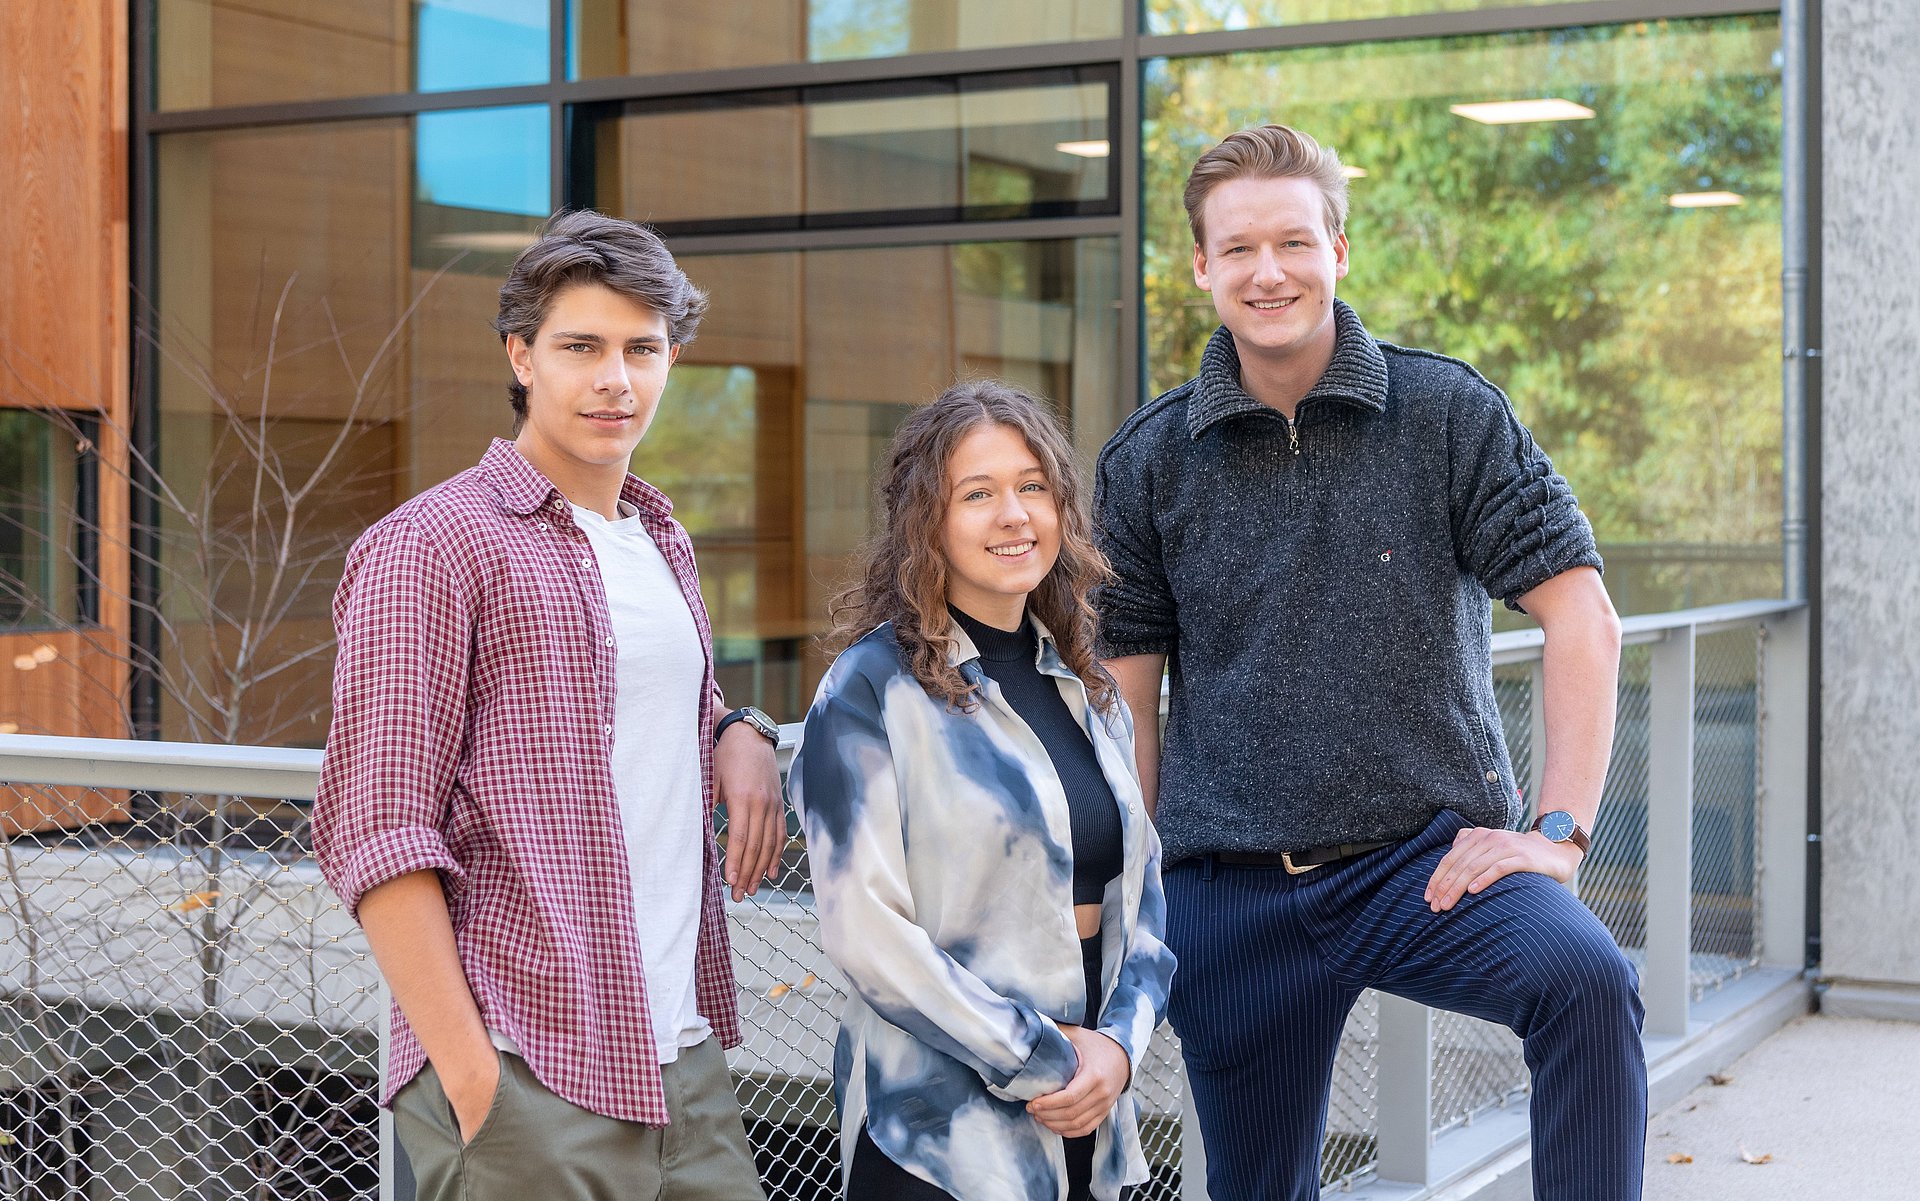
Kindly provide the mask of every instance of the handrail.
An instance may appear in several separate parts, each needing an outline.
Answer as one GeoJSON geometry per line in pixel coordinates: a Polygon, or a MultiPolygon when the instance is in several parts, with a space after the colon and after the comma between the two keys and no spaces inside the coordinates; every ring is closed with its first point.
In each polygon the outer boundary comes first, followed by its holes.
{"type": "MultiPolygon", "coordinates": [[[[217,792],[292,800],[313,799],[323,752],[309,749],[68,737],[0,734],[0,779],[23,783],[171,791],[217,792]]],[[[1700,635],[1806,608],[1806,601],[1768,599],[1742,601],[1621,619],[1624,645],[1658,642],[1672,630],[1690,628],[1700,635]]],[[[1541,629],[1497,633],[1491,641],[1496,664],[1523,662],[1536,657],[1545,640],[1541,629]]],[[[800,723],[782,725],[779,749],[785,758],[799,739],[800,723]]]]}
{"type": "MultiPolygon", "coordinates": [[[[130,789],[146,791],[214,793],[310,802],[315,795],[323,752],[316,749],[13,734],[0,736],[0,781],[35,785],[130,789]]],[[[798,741],[801,724],[782,725],[779,749],[784,761],[798,741]]]]}

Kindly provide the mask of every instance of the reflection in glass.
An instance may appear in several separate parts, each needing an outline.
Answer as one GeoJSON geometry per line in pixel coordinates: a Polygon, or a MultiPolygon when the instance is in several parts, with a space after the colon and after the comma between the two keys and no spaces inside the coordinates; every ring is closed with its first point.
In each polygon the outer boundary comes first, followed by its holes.
{"type": "Polygon", "coordinates": [[[0,631],[57,628],[95,619],[93,577],[98,568],[88,455],[67,424],[30,411],[0,409],[0,631]]]}
{"type": "Polygon", "coordinates": [[[1575,2],[1571,0],[1147,0],[1145,30],[1149,34],[1177,34],[1368,19],[1492,8],[1509,8],[1575,2]]]}
{"type": "Polygon", "coordinates": [[[163,110],[543,83],[549,78],[548,0],[330,0],[325,4],[269,4],[251,0],[154,0],[156,107],[163,110]]]}
{"type": "Polygon", "coordinates": [[[908,54],[1113,38],[1122,33],[1122,4],[1134,0],[735,0],[727,4],[688,4],[680,0],[569,0],[569,76],[576,78],[718,69],[802,62],[895,57],[908,54]]]}
{"type": "Polygon", "coordinates": [[[1193,158],[1234,129],[1271,120],[1298,126],[1337,148],[1351,169],[1351,274],[1339,287],[1379,338],[1461,356],[1502,387],[1578,493],[1609,558],[1608,584],[1621,611],[1648,612],[1778,592],[1779,444],[1780,103],[1776,19],[1756,17],[1155,61],[1148,71],[1143,155],[1148,217],[1143,253],[1153,388],[1163,390],[1190,375],[1217,317],[1193,284],[1181,189],[1193,158]],[[1486,124],[1451,111],[1464,102],[1556,98],[1593,111],[1589,119],[1486,124]],[[1677,207],[1671,197],[1715,190],[1739,195],[1737,205],[1677,207]]]}
{"type": "Polygon", "coordinates": [[[717,642],[722,686],[735,701],[757,703],[782,721],[798,720],[825,664],[815,639],[826,630],[826,601],[842,580],[848,557],[869,532],[872,469],[901,417],[962,374],[996,375],[1033,389],[1059,405],[1087,462],[1124,416],[1118,389],[1117,248],[1112,238],[696,257],[682,263],[713,300],[698,337],[675,367],[658,415],[634,458],[635,471],[667,491],[694,537],[717,642]]]}
{"type": "Polygon", "coordinates": [[[597,207],[632,215],[678,233],[894,222],[993,219],[1112,212],[1116,209],[1108,154],[1110,83],[1104,72],[1053,70],[1006,78],[931,79],[881,87],[793,90],[715,106],[630,104],[582,121],[576,146],[597,207]]]}
{"type": "MultiPolygon", "coordinates": [[[[347,544],[402,499],[477,462],[489,437],[510,431],[504,356],[489,324],[506,260],[539,218],[497,209],[545,192],[548,163],[540,140],[509,135],[526,124],[518,109],[436,115],[487,137],[485,155],[448,161],[404,119],[164,135],[156,149],[158,403],[161,470],[181,496],[161,509],[160,569],[168,635],[162,665],[251,683],[239,741],[317,743],[326,730],[329,654],[299,659],[331,641],[328,602],[347,544]],[[299,499],[254,488],[256,466],[264,462],[275,475],[314,486],[299,499]],[[253,622],[255,667],[239,671],[233,630],[253,622]],[[291,568],[281,574],[255,548],[275,538],[291,568]],[[278,661],[289,665],[271,677],[260,672],[278,661]]],[[[168,695],[162,703],[167,737],[205,736],[212,699],[168,695]]]]}
{"type": "Polygon", "coordinates": [[[504,276],[513,256],[533,240],[549,212],[548,162],[550,130],[546,106],[529,106],[422,113],[416,118],[414,156],[413,261],[418,268],[453,266],[462,273],[504,276]]]}

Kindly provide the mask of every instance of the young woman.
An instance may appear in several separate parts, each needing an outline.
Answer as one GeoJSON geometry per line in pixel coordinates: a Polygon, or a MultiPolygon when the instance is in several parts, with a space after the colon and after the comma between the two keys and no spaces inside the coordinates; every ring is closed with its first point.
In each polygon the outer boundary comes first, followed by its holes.
{"type": "Polygon", "coordinates": [[[859,581],[832,606],[844,650],[821,682],[789,780],[805,825],[823,945],[851,987],[834,1058],[847,1196],[854,1201],[956,1197],[960,1201],[1113,1200],[1147,1175],[1127,1084],[1163,1014],[1174,961],[1164,946],[1158,839],[1144,810],[1133,764],[1131,718],[1095,657],[1089,589],[1108,575],[1094,546],[1069,441],[1035,398],[1001,382],[959,383],[902,423],[880,486],[883,528],[866,552],[859,581]]]}

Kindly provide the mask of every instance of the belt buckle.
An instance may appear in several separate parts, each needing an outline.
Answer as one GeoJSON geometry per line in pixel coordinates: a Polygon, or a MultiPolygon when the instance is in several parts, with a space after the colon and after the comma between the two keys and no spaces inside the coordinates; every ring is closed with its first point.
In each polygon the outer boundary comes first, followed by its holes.
{"type": "Polygon", "coordinates": [[[1283,852],[1280,856],[1283,868],[1291,875],[1300,875],[1311,871],[1322,865],[1317,863],[1297,866],[1293,863],[1290,852],[1283,852]]]}

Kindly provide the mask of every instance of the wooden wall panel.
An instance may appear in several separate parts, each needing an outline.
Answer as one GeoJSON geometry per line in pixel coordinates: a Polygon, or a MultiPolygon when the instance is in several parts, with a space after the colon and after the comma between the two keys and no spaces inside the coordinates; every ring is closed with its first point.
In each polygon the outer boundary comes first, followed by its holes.
{"type": "MultiPolygon", "coordinates": [[[[115,646],[127,631],[127,519],[124,438],[129,421],[128,154],[128,36],[126,0],[76,0],[62,4],[0,4],[0,169],[5,172],[0,232],[0,405],[96,411],[102,420],[102,632],[90,641],[115,646]]],[[[38,732],[114,736],[125,734],[119,701],[126,675],[119,657],[86,650],[79,635],[24,634],[0,637],[0,721],[38,732]],[[59,658],[28,673],[10,668],[16,656],[52,645],[59,658]]]]}

